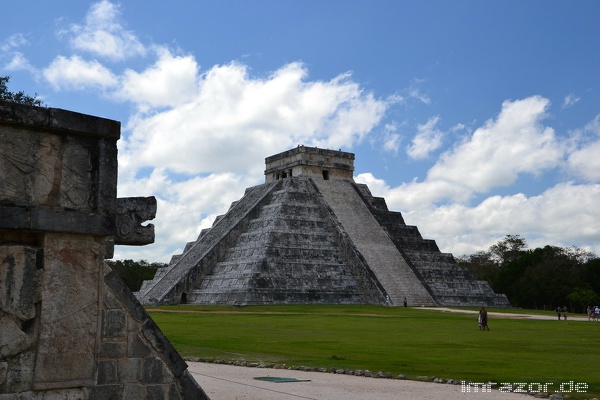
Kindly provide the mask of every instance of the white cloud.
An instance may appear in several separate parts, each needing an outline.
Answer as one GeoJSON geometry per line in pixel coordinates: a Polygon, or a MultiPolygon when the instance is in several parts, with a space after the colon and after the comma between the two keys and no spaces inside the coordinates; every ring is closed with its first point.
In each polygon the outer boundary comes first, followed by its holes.
{"type": "MultiPolygon", "coordinates": [[[[459,204],[455,204],[426,209],[414,210],[404,213],[406,224],[418,226],[424,237],[435,239],[443,250],[457,255],[471,253],[488,247],[507,234],[518,234],[524,237],[535,237],[538,243],[568,246],[600,242],[600,208],[596,207],[600,192],[600,185],[575,185],[568,183],[563,183],[550,188],[539,195],[530,197],[520,194],[504,196],[492,196],[473,207],[459,204]]],[[[600,245],[590,250],[600,253],[600,245]]],[[[397,209],[391,204],[391,209],[397,209]]]]}
{"type": "Polygon", "coordinates": [[[467,203],[472,197],[472,193],[470,189],[465,186],[458,183],[441,180],[434,180],[422,182],[418,182],[416,179],[411,182],[405,183],[393,188],[388,187],[386,183],[377,179],[369,173],[364,173],[359,175],[355,178],[357,182],[364,183],[371,187],[374,183],[376,189],[371,191],[381,197],[384,197],[389,204],[393,204],[396,210],[412,210],[429,209],[435,204],[445,199],[451,199],[460,203],[467,203]]]}
{"type": "Polygon", "coordinates": [[[418,89],[414,88],[408,91],[408,97],[413,98],[420,101],[422,103],[427,105],[431,104],[431,100],[429,96],[423,93],[418,89]]]}
{"type": "Polygon", "coordinates": [[[581,98],[571,93],[564,98],[562,106],[562,109],[569,108],[573,106],[581,100],[581,98]]]}
{"type": "Polygon", "coordinates": [[[154,107],[160,107],[175,106],[191,100],[198,90],[197,76],[198,66],[193,56],[173,56],[166,48],[157,48],[158,59],[155,64],[140,73],[130,69],[125,71],[122,78],[122,87],[118,93],[118,97],[134,102],[144,108],[149,106],[154,107]]]}
{"type": "Polygon", "coordinates": [[[438,149],[442,144],[442,140],[443,134],[440,130],[436,129],[436,126],[439,121],[439,116],[430,118],[425,124],[419,124],[417,133],[413,139],[411,145],[406,148],[408,156],[414,159],[424,159],[428,157],[430,153],[438,149]]]}
{"type": "Polygon", "coordinates": [[[600,182],[600,140],[592,143],[583,148],[576,151],[569,155],[568,163],[571,169],[574,174],[591,182],[600,182]]]}
{"type": "Polygon", "coordinates": [[[586,125],[580,135],[578,147],[569,154],[568,163],[570,170],[573,176],[584,179],[590,182],[600,182],[600,149],[600,115],[597,115],[594,120],[586,125]]]}
{"type": "Polygon", "coordinates": [[[388,184],[382,179],[377,178],[371,173],[362,173],[354,177],[355,182],[363,184],[366,184],[369,188],[372,194],[379,197],[383,197],[387,198],[390,192],[390,188],[388,184]]]}
{"type": "Polygon", "coordinates": [[[106,89],[114,86],[118,83],[117,79],[112,72],[97,61],[87,61],[77,56],[72,56],[68,58],[63,56],[59,56],[54,59],[50,65],[43,70],[43,76],[56,90],[65,89],[78,89],[95,88],[106,89]]]}
{"type": "MultiPolygon", "coordinates": [[[[450,201],[464,204],[471,200],[476,193],[484,193],[495,187],[506,186],[515,182],[520,173],[539,174],[562,163],[567,147],[556,138],[552,129],[541,125],[541,121],[544,117],[549,101],[536,95],[523,100],[503,103],[501,111],[496,119],[488,121],[471,135],[443,154],[428,172],[426,179],[420,183],[417,179],[387,190],[384,197],[389,198],[398,208],[413,210],[428,209],[434,204],[450,201]]],[[[427,150],[426,144],[438,140],[435,136],[441,134],[434,129],[438,121],[436,116],[420,127],[421,136],[418,141],[413,141],[412,149],[416,151],[419,147],[415,143],[427,150]]],[[[425,150],[418,154],[427,154],[425,150]]]]}
{"type": "Polygon", "coordinates": [[[106,0],[103,0],[92,5],[83,25],[77,24],[70,25],[69,29],[60,33],[70,36],[70,44],[77,50],[89,52],[94,55],[116,60],[120,60],[139,55],[145,55],[146,50],[134,34],[124,29],[118,21],[120,15],[119,6],[106,0]]]}
{"type": "Polygon", "coordinates": [[[399,150],[401,142],[401,137],[397,132],[396,134],[398,128],[396,123],[389,123],[384,126],[383,149],[388,152],[393,152],[391,153],[397,154],[399,150]]]}
{"type": "Polygon", "coordinates": [[[15,49],[29,44],[29,42],[23,34],[19,33],[10,36],[4,40],[0,44],[0,52],[5,53],[11,52],[15,49]]]}
{"type": "MultiPolygon", "coordinates": [[[[194,98],[174,108],[148,116],[139,115],[128,124],[132,132],[124,146],[123,165],[127,168],[139,169],[145,166],[161,167],[171,171],[188,174],[202,174],[229,171],[246,174],[262,174],[265,154],[272,154],[300,144],[333,148],[348,147],[361,140],[381,119],[388,105],[385,101],[375,99],[373,95],[365,92],[345,73],[327,82],[306,82],[307,71],[301,63],[287,64],[266,78],[251,78],[245,65],[233,64],[213,67],[198,79],[198,88],[194,98]]],[[[155,83],[147,78],[142,84],[150,86],[155,83]]]]}
{"type": "Polygon", "coordinates": [[[22,70],[30,72],[35,76],[39,72],[29,61],[21,52],[14,52],[11,60],[3,67],[9,71],[17,71],[22,70]]]}
{"type": "Polygon", "coordinates": [[[0,42],[0,60],[4,59],[8,60],[2,68],[8,71],[27,71],[31,73],[35,76],[37,76],[39,71],[33,66],[21,51],[17,51],[18,48],[28,45],[30,43],[23,34],[17,33],[0,42]]]}
{"type": "Polygon", "coordinates": [[[475,130],[470,139],[445,153],[437,163],[430,170],[427,177],[428,181],[442,180],[465,186],[476,192],[486,192],[494,187],[511,185],[521,173],[537,174],[555,167],[562,162],[565,151],[564,145],[557,139],[552,128],[541,125],[541,121],[545,117],[549,101],[541,96],[533,96],[522,100],[506,101],[502,104],[502,110],[496,119],[487,121],[485,125],[475,130]]]}

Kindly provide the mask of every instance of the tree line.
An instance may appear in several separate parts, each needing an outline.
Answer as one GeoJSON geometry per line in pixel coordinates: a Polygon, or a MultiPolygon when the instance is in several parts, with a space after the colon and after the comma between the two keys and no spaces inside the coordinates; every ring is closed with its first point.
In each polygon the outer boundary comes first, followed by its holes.
{"type": "Polygon", "coordinates": [[[558,307],[566,306],[572,311],[585,312],[586,306],[600,305],[600,259],[594,254],[577,247],[560,247],[548,245],[540,248],[529,249],[526,240],[518,235],[509,235],[493,245],[486,251],[480,251],[473,254],[456,257],[458,265],[467,269],[478,279],[488,281],[494,292],[505,294],[513,306],[534,309],[554,309],[558,307]]]}

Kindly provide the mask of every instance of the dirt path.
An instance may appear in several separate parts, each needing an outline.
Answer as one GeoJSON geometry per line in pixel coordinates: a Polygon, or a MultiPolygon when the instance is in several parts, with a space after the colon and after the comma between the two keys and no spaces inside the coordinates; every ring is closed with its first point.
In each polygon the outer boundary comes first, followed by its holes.
{"type": "Polygon", "coordinates": [[[482,388],[477,389],[459,384],[433,383],[405,380],[371,378],[330,373],[310,372],[282,369],[252,368],[218,364],[188,362],[190,372],[211,400],[296,400],[300,399],[321,400],[368,400],[373,399],[392,400],[396,399],[437,400],[523,400],[533,398],[525,394],[503,393],[497,390],[482,393],[482,388]],[[280,383],[258,380],[259,377],[291,378],[298,381],[280,383]]]}
{"type": "MultiPolygon", "coordinates": [[[[487,312],[490,317],[506,319],[526,319],[549,320],[558,320],[556,315],[523,314],[519,313],[491,312],[487,312]]],[[[474,314],[478,314],[478,311],[474,310],[460,309],[441,307],[423,307],[422,309],[445,312],[463,313],[474,314]]],[[[588,321],[587,316],[573,315],[568,315],[568,321],[588,321]]]]}
{"type": "MultiPolygon", "coordinates": [[[[157,313],[185,313],[208,314],[249,314],[272,315],[309,315],[313,313],[293,312],[252,311],[215,311],[171,309],[148,308],[147,311],[157,313]]],[[[557,320],[557,316],[551,315],[527,314],[503,312],[488,312],[489,317],[508,319],[527,319],[550,320],[557,320]]],[[[464,313],[477,315],[478,311],[458,308],[436,307],[418,307],[419,309],[443,312],[464,313]]],[[[323,313],[322,315],[351,316],[377,317],[386,318],[396,318],[398,315],[386,315],[367,313],[323,313]]],[[[569,315],[567,320],[580,321],[587,321],[587,316],[573,315],[569,315]]]]}

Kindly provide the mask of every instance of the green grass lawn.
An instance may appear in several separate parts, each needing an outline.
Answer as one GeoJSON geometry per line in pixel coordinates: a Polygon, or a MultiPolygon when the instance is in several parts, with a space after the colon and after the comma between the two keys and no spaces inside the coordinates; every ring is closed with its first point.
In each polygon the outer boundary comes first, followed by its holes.
{"type": "Polygon", "coordinates": [[[281,363],[291,366],[327,367],[389,372],[395,375],[403,374],[410,378],[425,376],[468,380],[478,382],[517,383],[553,383],[550,388],[556,390],[560,384],[571,381],[589,384],[588,394],[573,398],[589,398],[600,395],[600,322],[508,319],[490,318],[490,332],[479,332],[475,315],[406,308],[391,308],[372,306],[281,306],[236,308],[179,306],[165,308],[171,312],[151,312],[152,317],[182,356],[196,356],[208,359],[241,360],[254,362],[281,363]]]}

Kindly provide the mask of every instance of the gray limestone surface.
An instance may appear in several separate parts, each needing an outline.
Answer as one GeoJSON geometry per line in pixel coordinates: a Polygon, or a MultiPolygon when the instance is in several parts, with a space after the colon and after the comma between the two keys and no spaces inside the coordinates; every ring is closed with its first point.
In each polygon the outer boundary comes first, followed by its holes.
{"type": "Polygon", "coordinates": [[[87,399],[204,399],[208,398],[188,372],[186,364],[116,273],[111,271],[103,260],[111,257],[113,244],[143,245],[154,241],[153,225],[141,227],[141,223],[153,218],[156,212],[155,198],[116,198],[117,160],[116,142],[121,134],[118,122],[61,110],[27,106],[0,101],[0,400],[87,399]]]}

